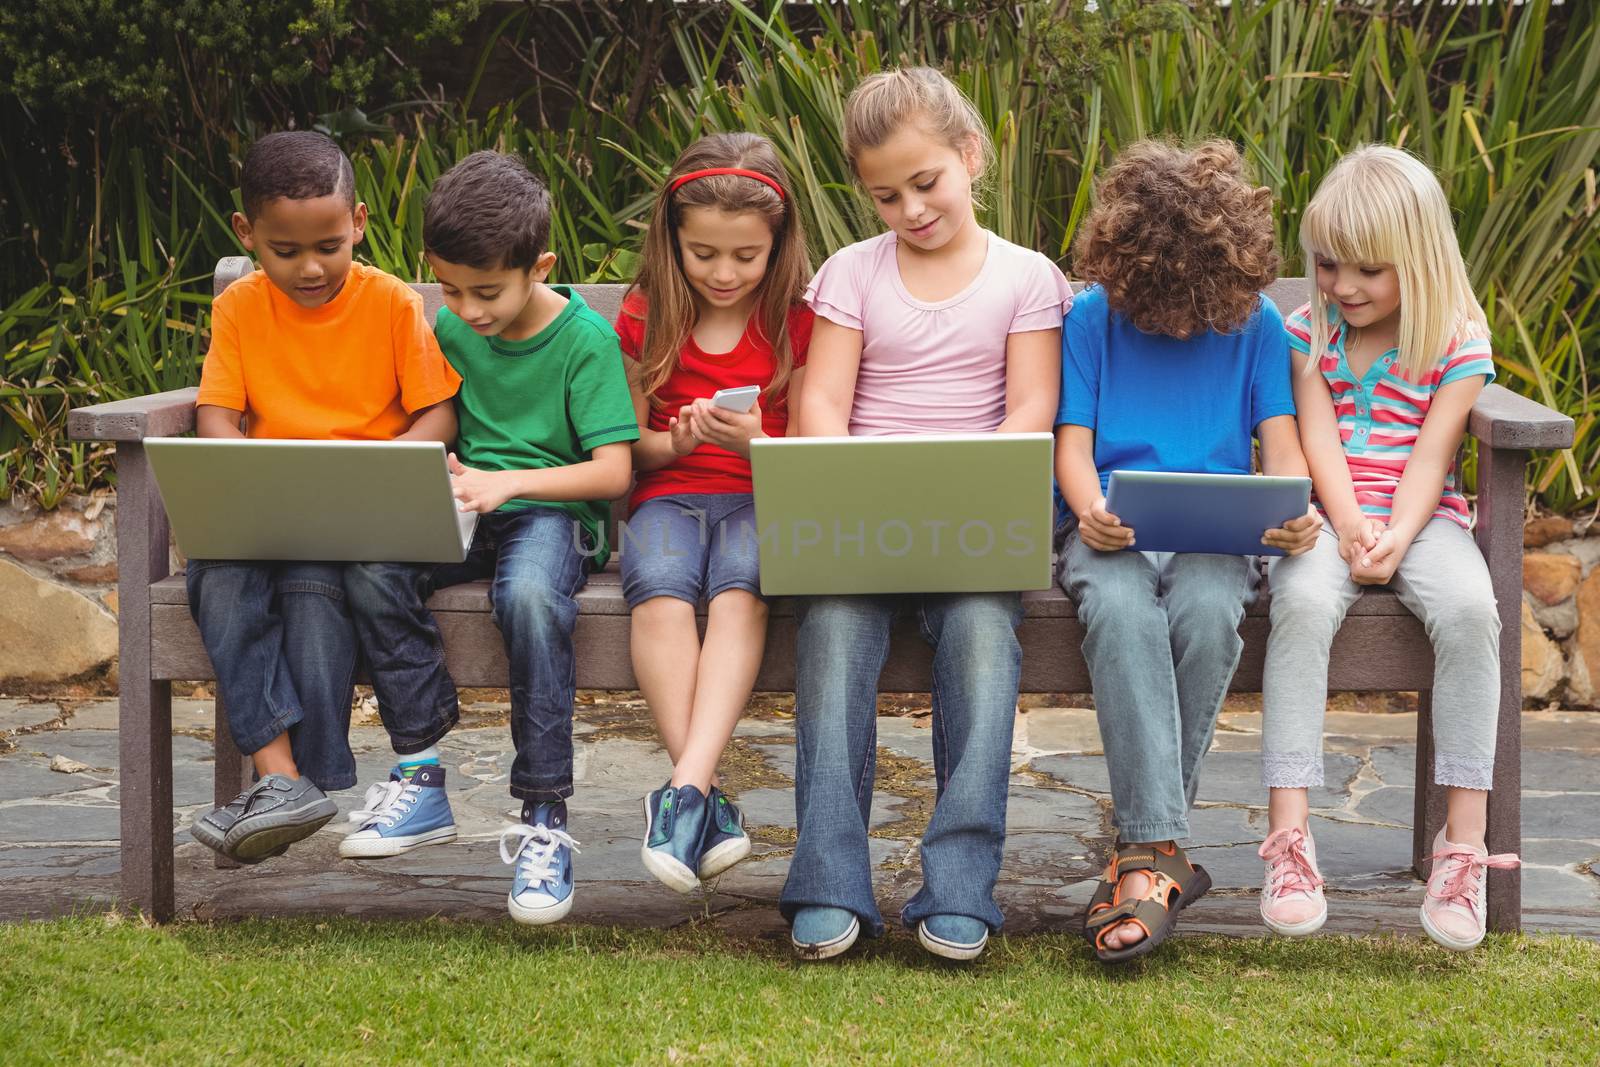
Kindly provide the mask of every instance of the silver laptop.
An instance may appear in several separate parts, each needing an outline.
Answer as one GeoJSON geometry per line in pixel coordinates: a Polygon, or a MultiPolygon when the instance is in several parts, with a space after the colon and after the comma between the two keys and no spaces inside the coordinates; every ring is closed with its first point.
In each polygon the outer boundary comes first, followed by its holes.
{"type": "Polygon", "coordinates": [[[1052,434],[953,434],[870,437],[768,438],[753,440],[751,451],[762,592],[767,595],[977,592],[1045,589],[1052,583],[1052,434]]]}
{"type": "Polygon", "coordinates": [[[171,438],[144,442],[180,550],[187,558],[371,562],[461,562],[466,556],[478,515],[459,512],[451,492],[444,445],[436,442],[379,442],[171,438]]]}

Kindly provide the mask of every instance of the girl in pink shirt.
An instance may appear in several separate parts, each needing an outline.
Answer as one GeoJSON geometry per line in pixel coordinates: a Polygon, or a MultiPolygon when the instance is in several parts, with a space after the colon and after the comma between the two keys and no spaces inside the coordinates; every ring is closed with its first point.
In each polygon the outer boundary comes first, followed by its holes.
{"type": "MultiPolygon", "coordinates": [[[[941,73],[920,68],[879,73],[863,81],[846,103],[845,153],[889,232],[841,250],[824,264],[805,294],[816,316],[799,408],[799,433],[807,436],[966,432],[1039,432],[1051,429],[1059,388],[1061,324],[1072,295],[1064,276],[1048,259],[983,230],[974,215],[973,188],[993,156],[993,145],[975,107],[941,73]]],[[[1002,858],[1010,752],[1021,657],[1015,629],[1022,616],[1019,593],[814,597],[801,601],[796,657],[797,809],[799,838],[780,904],[802,958],[822,959],[848,950],[865,924],[874,936],[883,930],[873,896],[867,834],[871,803],[877,684],[896,614],[913,613],[935,651],[932,689],[938,802],[921,846],[924,885],[901,913],[926,950],[949,959],[974,959],[1003,920],[992,894],[1002,858]]]]}

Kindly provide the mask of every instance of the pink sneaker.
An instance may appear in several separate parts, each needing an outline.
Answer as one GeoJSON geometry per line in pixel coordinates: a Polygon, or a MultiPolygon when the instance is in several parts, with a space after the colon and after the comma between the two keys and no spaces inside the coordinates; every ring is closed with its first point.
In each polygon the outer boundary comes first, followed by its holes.
{"type": "Polygon", "coordinates": [[[1257,852],[1266,863],[1263,887],[1260,897],[1260,910],[1264,923],[1276,933],[1288,936],[1303,936],[1313,933],[1323,925],[1327,916],[1327,906],[1322,887],[1324,882],[1317,868],[1314,843],[1308,834],[1296,827],[1272,833],[1257,852]]]}
{"type": "Polygon", "coordinates": [[[1420,911],[1422,925],[1429,936],[1440,945],[1456,951],[1471,950],[1483,940],[1486,926],[1486,901],[1485,882],[1488,869],[1513,869],[1520,866],[1520,858],[1513,854],[1490,855],[1482,848],[1447,842],[1442,827],[1433,842],[1432,871],[1420,911]]]}

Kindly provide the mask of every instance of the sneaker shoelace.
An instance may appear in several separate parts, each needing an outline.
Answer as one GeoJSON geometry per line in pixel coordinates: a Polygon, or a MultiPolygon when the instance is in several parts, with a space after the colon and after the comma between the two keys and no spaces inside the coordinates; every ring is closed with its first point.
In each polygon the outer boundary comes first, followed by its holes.
{"type": "Polygon", "coordinates": [[[1427,891],[1428,897],[1440,902],[1439,907],[1459,906],[1466,909],[1475,917],[1480,913],[1478,895],[1482,884],[1482,875],[1489,869],[1514,869],[1520,866],[1519,856],[1510,853],[1491,855],[1448,844],[1432,856],[1435,874],[1430,879],[1427,891]]]}
{"type": "Polygon", "coordinates": [[[1258,855],[1269,864],[1268,882],[1271,895],[1278,897],[1295,893],[1312,894],[1324,884],[1324,880],[1317,871],[1306,850],[1307,836],[1296,827],[1272,833],[1259,848],[1258,855]]]}
{"type": "Polygon", "coordinates": [[[504,863],[516,865],[516,874],[532,885],[555,881],[561,876],[555,854],[565,845],[573,854],[579,854],[578,842],[565,831],[540,825],[519,824],[506,827],[502,832],[499,843],[500,854],[504,863]]]}
{"type": "Polygon", "coordinates": [[[407,814],[420,795],[421,786],[410,780],[391,780],[369,786],[364,798],[362,809],[352,812],[349,817],[351,822],[361,824],[372,822],[380,823],[386,828],[392,828],[407,814]]]}

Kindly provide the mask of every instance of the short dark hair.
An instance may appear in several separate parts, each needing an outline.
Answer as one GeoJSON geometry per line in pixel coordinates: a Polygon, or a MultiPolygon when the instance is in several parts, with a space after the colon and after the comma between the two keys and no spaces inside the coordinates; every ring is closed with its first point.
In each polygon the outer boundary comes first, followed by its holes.
{"type": "Polygon", "coordinates": [[[425,202],[423,234],[424,249],[446,261],[478,269],[527,269],[533,267],[548,246],[551,210],[549,193],[544,183],[515,156],[486,150],[478,151],[460,161],[435,182],[425,202]]]}
{"type": "Polygon", "coordinates": [[[245,157],[240,180],[241,196],[246,217],[253,220],[269,201],[282,198],[300,200],[331,196],[344,196],[353,211],[355,204],[354,172],[350,160],[332,139],[321,133],[310,131],[284,131],[266,135],[253,143],[245,157]]]}

